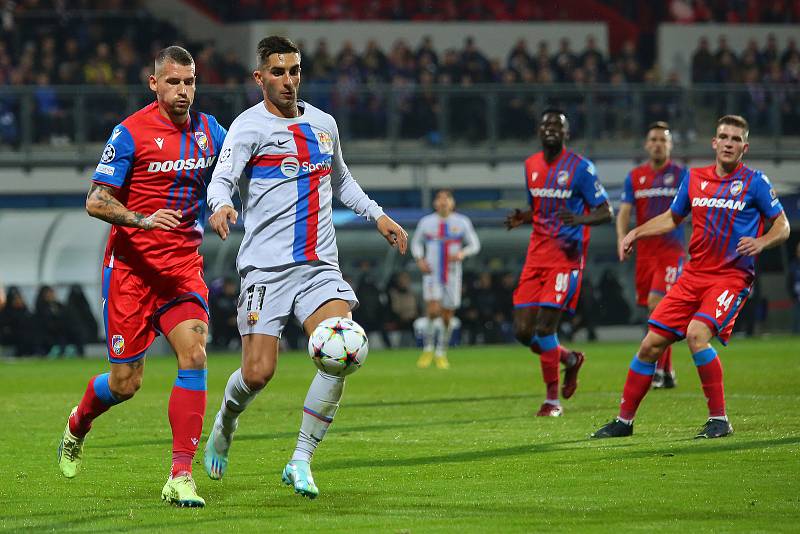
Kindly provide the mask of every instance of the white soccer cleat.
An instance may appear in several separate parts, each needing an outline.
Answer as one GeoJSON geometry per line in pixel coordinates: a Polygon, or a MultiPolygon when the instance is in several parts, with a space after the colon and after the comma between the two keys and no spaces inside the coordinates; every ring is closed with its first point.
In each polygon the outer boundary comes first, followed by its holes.
{"type": "Polygon", "coordinates": [[[214,480],[221,480],[226,471],[228,463],[228,455],[233,436],[233,431],[227,437],[218,423],[220,416],[218,413],[209,435],[204,454],[204,467],[209,477],[214,480]]]}

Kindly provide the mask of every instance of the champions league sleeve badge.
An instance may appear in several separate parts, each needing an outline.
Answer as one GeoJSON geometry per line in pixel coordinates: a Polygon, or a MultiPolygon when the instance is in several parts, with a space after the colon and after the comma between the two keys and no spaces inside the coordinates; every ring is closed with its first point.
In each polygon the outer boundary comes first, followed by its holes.
{"type": "Polygon", "coordinates": [[[194,136],[197,144],[202,151],[206,150],[208,146],[208,140],[205,132],[201,131],[195,131],[194,136]]]}

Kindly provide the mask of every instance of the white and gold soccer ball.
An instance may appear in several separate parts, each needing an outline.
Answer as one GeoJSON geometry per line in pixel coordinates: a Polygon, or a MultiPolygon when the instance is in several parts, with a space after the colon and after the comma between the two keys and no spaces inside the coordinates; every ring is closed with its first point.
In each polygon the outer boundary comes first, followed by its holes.
{"type": "Polygon", "coordinates": [[[368,341],[367,336],[363,328],[353,320],[342,317],[334,317],[322,321],[313,332],[309,339],[308,352],[318,369],[327,374],[338,376],[346,376],[353,373],[364,364],[368,353],[368,341]]]}

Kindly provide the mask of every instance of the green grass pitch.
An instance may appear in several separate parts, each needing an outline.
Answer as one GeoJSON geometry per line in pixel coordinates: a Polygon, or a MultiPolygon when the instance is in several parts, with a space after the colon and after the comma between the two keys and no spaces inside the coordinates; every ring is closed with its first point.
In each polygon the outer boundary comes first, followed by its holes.
{"type": "MultiPolygon", "coordinates": [[[[694,431],[706,420],[706,408],[699,381],[684,343],[675,348],[678,389],[650,392],[639,412],[633,438],[591,441],[586,436],[614,415],[634,344],[599,343],[577,346],[588,353],[576,396],[566,402],[563,419],[534,418],[544,392],[537,361],[521,347],[471,347],[451,351],[452,370],[415,369],[416,351],[372,352],[364,368],[349,378],[337,419],[315,456],[314,473],[322,495],[314,502],[301,498],[280,483],[280,472],[293,449],[301,415],[301,404],[315,368],[305,355],[283,354],[276,377],[241,419],[224,481],[209,481],[200,462],[205,436],[195,464],[195,479],[207,505],[205,509],[176,509],[160,501],[160,491],[168,473],[171,441],[166,404],[176,371],[173,358],[154,358],[146,363],[144,386],[136,397],[98,418],[86,442],[83,470],[73,481],[62,478],[56,464],[56,447],[69,410],[77,403],[91,375],[107,369],[102,360],[0,361],[0,529],[42,531],[168,531],[407,532],[662,531],[777,532],[800,531],[800,341],[796,338],[734,340],[731,347],[722,350],[729,412],[736,433],[732,437],[706,441],[693,440],[694,431]]],[[[205,431],[217,409],[228,374],[239,365],[237,354],[209,355],[209,399],[205,431]]]]}

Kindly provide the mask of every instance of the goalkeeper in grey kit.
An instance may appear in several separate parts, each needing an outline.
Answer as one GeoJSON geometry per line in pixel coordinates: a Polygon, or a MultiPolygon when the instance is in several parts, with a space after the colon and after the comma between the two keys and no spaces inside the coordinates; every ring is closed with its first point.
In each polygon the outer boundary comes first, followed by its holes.
{"type": "MultiPolygon", "coordinates": [[[[245,234],[236,262],[242,280],[238,309],[238,324],[243,346],[242,366],[231,375],[205,449],[204,465],[211,479],[221,479],[227,468],[229,450],[240,415],[274,375],[281,333],[293,313],[309,336],[320,322],[331,317],[349,317],[359,302],[351,287],[344,281],[339,266],[332,216],[332,195],[356,213],[376,222],[377,229],[391,245],[405,254],[408,234],[365,194],[343,162],[335,118],[296,98],[300,80],[300,51],[289,39],[274,36],[263,39],[258,46],[258,68],[252,73],[265,99],[239,115],[230,127],[208,190],[208,204],[213,213],[209,220],[210,226],[224,240],[238,217],[231,198],[240,180],[248,180],[248,192],[242,199],[245,234]]],[[[314,499],[319,493],[310,469],[311,457],[332,422],[343,391],[344,378],[318,371],[310,386],[303,407],[302,422],[294,454],[282,473],[283,483],[294,486],[295,492],[314,499]]]]}

